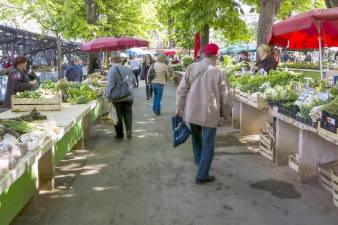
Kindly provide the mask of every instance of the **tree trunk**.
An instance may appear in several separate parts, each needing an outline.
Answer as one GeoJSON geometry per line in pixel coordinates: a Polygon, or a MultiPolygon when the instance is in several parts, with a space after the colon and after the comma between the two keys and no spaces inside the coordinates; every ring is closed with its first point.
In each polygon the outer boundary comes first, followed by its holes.
{"type": "Polygon", "coordinates": [[[62,48],[61,37],[59,33],[56,34],[57,38],[57,60],[58,74],[58,78],[61,79],[65,76],[64,75],[62,67],[62,48]]]}
{"type": "Polygon", "coordinates": [[[206,24],[203,28],[202,32],[201,33],[201,42],[200,55],[201,59],[204,54],[203,53],[204,46],[205,47],[209,42],[210,28],[208,24],[206,24]]]}
{"type": "MultiPolygon", "coordinates": [[[[98,7],[95,1],[96,0],[88,0],[86,1],[87,5],[87,20],[88,24],[95,25],[97,22],[99,13],[98,12],[98,7]]],[[[94,71],[94,63],[98,57],[98,54],[96,53],[88,53],[88,74],[93,73],[94,71]]]]}
{"type": "Polygon", "coordinates": [[[257,46],[261,45],[262,44],[267,44],[269,35],[270,35],[274,18],[277,14],[281,3],[281,0],[260,0],[260,12],[258,24],[257,37],[257,46]]]}
{"type": "MultiPolygon", "coordinates": [[[[281,0],[260,0],[260,12],[258,24],[257,37],[257,47],[262,44],[266,44],[268,43],[268,39],[272,29],[272,26],[274,18],[277,14],[279,10],[281,2],[281,0]]],[[[256,61],[259,62],[260,60],[259,56],[260,55],[256,54],[256,61]]]]}
{"type": "Polygon", "coordinates": [[[338,7],[338,0],[325,0],[325,1],[327,8],[329,8],[338,7]]]}

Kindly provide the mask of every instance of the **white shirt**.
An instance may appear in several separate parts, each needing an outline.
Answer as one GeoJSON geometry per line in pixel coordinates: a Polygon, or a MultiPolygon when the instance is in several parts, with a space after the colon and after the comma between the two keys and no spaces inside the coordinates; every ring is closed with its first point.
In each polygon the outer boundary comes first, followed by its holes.
{"type": "Polygon", "coordinates": [[[131,69],[134,70],[139,70],[140,68],[140,64],[138,60],[136,59],[134,59],[129,62],[130,64],[131,69]]]}

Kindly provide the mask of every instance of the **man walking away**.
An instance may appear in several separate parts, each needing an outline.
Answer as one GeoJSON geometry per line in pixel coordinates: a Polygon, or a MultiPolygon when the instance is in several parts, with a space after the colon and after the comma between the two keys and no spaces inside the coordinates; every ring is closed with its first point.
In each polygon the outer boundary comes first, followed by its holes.
{"type": "Polygon", "coordinates": [[[111,58],[112,62],[112,66],[108,73],[106,96],[109,100],[111,100],[116,110],[118,121],[115,127],[116,134],[115,138],[119,139],[123,139],[124,135],[123,128],[123,120],[126,128],[127,137],[128,139],[132,138],[132,105],[134,100],[134,96],[132,90],[135,84],[135,79],[131,69],[129,67],[121,65],[121,58],[118,56],[114,56],[111,58]],[[113,89],[121,88],[120,83],[123,82],[127,84],[131,94],[120,99],[116,100],[112,100],[112,93],[113,89]]]}
{"type": "Polygon", "coordinates": [[[129,63],[132,70],[134,74],[136,79],[136,83],[135,87],[138,87],[139,85],[139,77],[138,79],[140,72],[140,63],[138,59],[133,56],[130,57],[130,61],[129,63]]]}
{"type": "Polygon", "coordinates": [[[217,127],[221,116],[225,118],[230,115],[231,107],[231,98],[229,98],[229,88],[226,75],[216,66],[216,62],[219,48],[216,44],[208,44],[204,49],[205,58],[189,66],[178,87],[176,95],[176,111],[177,115],[182,116],[185,122],[190,123],[192,134],[192,145],[195,162],[198,168],[196,179],[196,184],[201,184],[214,181],[215,177],[209,175],[209,171],[214,155],[214,147],[217,127]]]}
{"type": "Polygon", "coordinates": [[[166,56],[164,54],[160,54],[157,59],[157,62],[154,63],[154,71],[156,76],[152,82],[152,87],[154,95],[153,102],[153,113],[158,116],[161,114],[161,109],[162,97],[164,89],[164,87],[168,81],[169,73],[168,67],[165,63],[166,56]]]}

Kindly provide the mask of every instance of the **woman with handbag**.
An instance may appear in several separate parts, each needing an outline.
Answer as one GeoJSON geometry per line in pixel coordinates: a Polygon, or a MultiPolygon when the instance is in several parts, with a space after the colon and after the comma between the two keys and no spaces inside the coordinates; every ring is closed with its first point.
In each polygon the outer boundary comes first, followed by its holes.
{"type": "Polygon", "coordinates": [[[111,58],[112,66],[109,71],[108,76],[107,83],[106,96],[113,104],[116,110],[117,118],[118,120],[115,126],[116,135],[115,138],[119,139],[123,139],[124,135],[123,128],[123,120],[125,125],[127,137],[128,139],[132,138],[132,105],[134,100],[133,89],[136,82],[134,75],[132,71],[129,67],[121,65],[121,60],[120,56],[114,56],[111,58]]]}
{"type": "Polygon", "coordinates": [[[161,115],[161,107],[162,99],[164,88],[169,78],[169,73],[168,66],[165,64],[166,56],[167,55],[161,54],[157,57],[157,62],[154,63],[154,70],[155,76],[152,81],[152,88],[154,93],[153,106],[153,113],[157,116],[161,115]]]}
{"type": "Polygon", "coordinates": [[[146,54],[142,64],[141,70],[141,74],[140,76],[141,80],[145,80],[146,88],[146,95],[148,101],[152,96],[153,90],[152,91],[151,79],[153,72],[153,66],[154,62],[150,54],[146,54]]]}

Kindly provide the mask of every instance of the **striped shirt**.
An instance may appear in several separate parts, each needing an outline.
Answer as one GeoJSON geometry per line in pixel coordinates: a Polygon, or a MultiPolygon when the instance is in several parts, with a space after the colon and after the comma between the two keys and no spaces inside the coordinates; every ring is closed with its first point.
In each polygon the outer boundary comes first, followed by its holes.
{"type": "Polygon", "coordinates": [[[154,65],[154,71],[156,75],[156,76],[152,82],[153,83],[155,83],[159,84],[166,85],[167,81],[169,77],[169,75],[168,66],[166,64],[158,62],[155,62],[154,65]]]}

